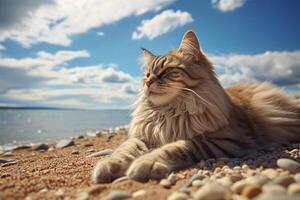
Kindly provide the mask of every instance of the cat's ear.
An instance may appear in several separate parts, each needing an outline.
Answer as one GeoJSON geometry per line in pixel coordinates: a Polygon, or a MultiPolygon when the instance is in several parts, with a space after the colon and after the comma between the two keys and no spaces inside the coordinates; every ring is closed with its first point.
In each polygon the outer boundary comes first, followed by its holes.
{"type": "Polygon", "coordinates": [[[146,49],[144,48],[142,48],[143,54],[143,60],[145,65],[146,65],[152,62],[156,56],[152,53],[146,49]]]}
{"type": "Polygon", "coordinates": [[[178,49],[179,52],[183,52],[182,53],[191,55],[197,58],[202,57],[200,56],[204,54],[203,53],[197,37],[195,33],[192,29],[190,29],[185,33],[183,37],[180,45],[178,49]]]}

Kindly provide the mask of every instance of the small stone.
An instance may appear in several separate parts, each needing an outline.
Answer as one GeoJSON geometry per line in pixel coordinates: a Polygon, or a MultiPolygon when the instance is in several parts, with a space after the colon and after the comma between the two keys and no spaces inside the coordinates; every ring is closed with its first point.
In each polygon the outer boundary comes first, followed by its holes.
{"type": "Polygon", "coordinates": [[[177,181],[177,178],[175,174],[173,173],[172,173],[168,176],[167,180],[168,179],[172,185],[175,185],[177,181]]]}
{"type": "Polygon", "coordinates": [[[106,188],[104,186],[100,185],[95,185],[93,186],[92,186],[87,189],[86,190],[87,193],[90,194],[97,194],[104,190],[106,188]]]}
{"type": "Polygon", "coordinates": [[[299,197],[295,196],[289,196],[285,194],[276,194],[276,195],[269,193],[262,193],[262,194],[255,198],[255,200],[299,200],[299,197]]]}
{"type": "Polygon", "coordinates": [[[74,140],[70,139],[63,139],[65,140],[60,140],[56,145],[55,147],[60,149],[75,145],[74,140]]]}
{"type": "Polygon", "coordinates": [[[8,162],[1,165],[2,167],[6,167],[17,164],[17,161],[11,161],[13,162],[8,162]]]}
{"type": "Polygon", "coordinates": [[[6,151],[8,152],[5,152],[0,156],[5,157],[11,157],[15,155],[10,151],[6,151]]]}
{"type": "Polygon", "coordinates": [[[38,192],[40,193],[44,193],[48,192],[48,189],[47,188],[43,188],[43,189],[38,192]]]}
{"type": "Polygon", "coordinates": [[[276,193],[285,193],[285,189],[286,190],[283,186],[279,185],[271,184],[266,184],[268,185],[264,185],[262,188],[263,192],[266,192],[274,194],[274,193],[278,194],[276,193]]]}
{"type": "Polygon", "coordinates": [[[240,194],[242,191],[249,183],[244,179],[245,180],[241,180],[234,183],[232,187],[232,190],[237,193],[240,194]]]}
{"type": "Polygon", "coordinates": [[[49,145],[45,144],[41,143],[43,144],[39,144],[32,147],[32,150],[37,151],[41,151],[42,150],[47,151],[49,149],[49,145]]]}
{"type": "Polygon", "coordinates": [[[295,182],[300,182],[300,173],[296,173],[298,174],[294,175],[294,178],[295,182]]]}
{"type": "Polygon", "coordinates": [[[285,158],[282,158],[277,160],[277,164],[280,168],[290,171],[292,173],[296,173],[300,172],[300,163],[297,162],[297,161],[285,158]]]}
{"type": "Polygon", "coordinates": [[[89,194],[86,192],[82,192],[77,196],[76,200],[88,200],[89,198],[89,194]]]}
{"type": "Polygon", "coordinates": [[[75,150],[70,153],[73,155],[79,155],[81,153],[77,150],[75,150]]]}
{"type": "Polygon", "coordinates": [[[290,184],[288,187],[288,190],[287,191],[289,195],[300,195],[300,183],[292,183],[294,184],[290,184]]]}
{"type": "Polygon", "coordinates": [[[55,193],[56,196],[63,196],[64,194],[64,190],[60,188],[61,189],[58,189],[55,193]]]}
{"type": "Polygon", "coordinates": [[[199,180],[196,180],[192,182],[192,186],[196,187],[200,187],[204,185],[204,183],[203,182],[199,180]]]}
{"type": "Polygon", "coordinates": [[[232,182],[235,182],[240,180],[244,177],[242,175],[238,173],[233,173],[235,174],[231,174],[229,177],[232,182]]]}
{"type": "Polygon", "coordinates": [[[9,161],[2,159],[0,159],[0,164],[8,163],[9,161]]]}
{"type": "Polygon", "coordinates": [[[29,149],[32,147],[27,145],[23,145],[21,146],[16,147],[12,150],[20,150],[29,149]]]}
{"type": "Polygon", "coordinates": [[[184,200],[188,199],[188,195],[184,193],[180,192],[174,192],[166,199],[169,200],[184,200]]]}
{"type": "Polygon", "coordinates": [[[292,183],[294,183],[294,179],[293,176],[289,175],[284,175],[282,176],[276,177],[272,182],[275,184],[283,185],[281,186],[287,187],[292,183]]]}
{"type": "Polygon", "coordinates": [[[252,198],[256,196],[262,192],[261,186],[258,184],[250,184],[252,185],[248,185],[243,189],[241,194],[243,194],[241,195],[247,198],[252,198]]]}
{"type": "Polygon", "coordinates": [[[104,149],[106,150],[102,150],[95,153],[91,154],[86,157],[90,157],[88,158],[92,157],[98,157],[111,155],[113,152],[113,150],[111,149],[104,149]]]}
{"type": "Polygon", "coordinates": [[[228,199],[230,200],[246,200],[248,199],[244,197],[236,194],[234,194],[231,196],[232,197],[228,199]]]}
{"type": "Polygon", "coordinates": [[[96,151],[93,149],[89,149],[85,151],[87,152],[85,153],[92,153],[96,151]]]}
{"type": "Polygon", "coordinates": [[[143,196],[147,193],[146,192],[145,190],[139,190],[135,192],[132,194],[133,199],[134,198],[135,198],[143,196]]]}
{"type": "Polygon", "coordinates": [[[231,186],[233,182],[227,177],[222,177],[224,178],[221,178],[217,180],[218,182],[219,183],[220,183],[225,186],[230,187],[231,186]]]}
{"type": "Polygon", "coordinates": [[[271,179],[273,179],[278,176],[278,173],[275,169],[269,168],[266,169],[261,172],[261,174],[266,176],[271,179]]]}
{"type": "Polygon", "coordinates": [[[84,139],[84,136],[83,135],[79,135],[78,137],[77,135],[77,139],[84,139]]]}
{"type": "Polygon", "coordinates": [[[189,187],[192,186],[192,182],[196,180],[202,180],[207,176],[205,176],[198,174],[194,174],[189,180],[186,185],[185,187],[189,187]]]}
{"type": "Polygon", "coordinates": [[[163,187],[168,189],[172,186],[171,182],[167,179],[162,179],[159,184],[163,186],[163,187]]]}
{"type": "Polygon", "coordinates": [[[248,183],[254,184],[258,184],[263,185],[269,181],[269,178],[267,176],[261,175],[257,174],[259,175],[256,175],[251,177],[247,177],[249,178],[245,179],[248,183]]]}
{"type": "Polygon", "coordinates": [[[117,190],[113,190],[115,191],[110,192],[110,194],[103,199],[105,200],[121,200],[131,198],[132,196],[129,192],[117,190]]]}
{"type": "Polygon", "coordinates": [[[113,184],[121,182],[128,180],[129,180],[128,176],[124,176],[116,179],[112,182],[113,184]]]}
{"type": "Polygon", "coordinates": [[[83,147],[90,147],[94,145],[92,143],[88,143],[83,145],[85,146],[83,147]]]}
{"type": "Polygon", "coordinates": [[[187,187],[183,187],[179,189],[179,192],[187,194],[191,193],[190,192],[187,187]]]}
{"type": "Polygon", "coordinates": [[[228,188],[220,184],[216,183],[208,183],[206,184],[193,194],[194,199],[199,200],[218,200],[228,198],[226,197],[230,196],[231,192],[228,188]]]}

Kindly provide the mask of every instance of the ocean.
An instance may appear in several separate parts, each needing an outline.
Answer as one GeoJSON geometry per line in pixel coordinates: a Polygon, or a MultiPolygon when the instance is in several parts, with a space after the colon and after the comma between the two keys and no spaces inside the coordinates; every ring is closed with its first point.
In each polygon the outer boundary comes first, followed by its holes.
{"type": "Polygon", "coordinates": [[[128,125],[130,121],[130,110],[66,110],[44,109],[0,109],[0,146],[3,148],[7,147],[27,144],[53,141],[74,136],[83,135],[100,130],[103,130],[120,126],[128,125]]]}

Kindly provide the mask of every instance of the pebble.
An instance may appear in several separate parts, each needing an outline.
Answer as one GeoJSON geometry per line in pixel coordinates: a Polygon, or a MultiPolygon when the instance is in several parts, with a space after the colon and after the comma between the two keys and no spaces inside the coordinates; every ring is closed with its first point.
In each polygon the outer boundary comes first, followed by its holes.
{"type": "Polygon", "coordinates": [[[10,162],[9,161],[2,159],[0,159],[0,164],[6,163],[10,162]]]}
{"type": "Polygon", "coordinates": [[[188,199],[189,196],[187,194],[180,192],[174,192],[166,199],[169,200],[184,200],[188,199]]]}
{"type": "Polygon", "coordinates": [[[290,171],[292,173],[296,173],[300,172],[300,163],[299,163],[296,161],[290,159],[284,158],[282,158],[277,160],[277,164],[280,168],[290,171]]]}
{"type": "Polygon", "coordinates": [[[263,192],[272,193],[272,194],[277,193],[285,193],[286,190],[285,187],[284,187],[280,185],[274,185],[276,184],[272,185],[272,184],[267,185],[269,184],[265,185],[262,187],[263,192]]]}
{"type": "Polygon", "coordinates": [[[235,173],[229,176],[229,177],[232,182],[235,182],[240,180],[244,177],[242,175],[238,173],[235,173]]]}
{"type": "Polygon", "coordinates": [[[266,176],[271,179],[273,179],[278,176],[278,173],[275,169],[269,168],[266,169],[261,172],[261,174],[266,176]]]}
{"type": "Polygon", "coordinates": [[[162,179],[159,184],[163,186],[163,187],[168,189],[171,188],[172,184],[168,179],[162,179]]]}
{"type": "Polygon", "coordinates": [[[244,178],[243,180],[241,180],[237,182],[234,183],[232,187],[232,190],[237,193],[240,194],[245,187],[249,184],[244,178]]]}
{"type": "Polygon", "coordinates": [[[185,187],[189,187],[192,186],[193,181],[198,180],[202,180],[207,176],[205,176],[198,174],[194,174],[189,180],[187,183],[185,187]]]}
{"type": "Polygon", "coordinates": [[[228,188],[220,184],[216,183],[208,183],[206,184],[193,194],[194,199],[199,200],[219,200],[224,199],[229,196],[230,196],[231,192],[228,188]]]}
{"type": "Polygon", "coordinates": [[[1,165],[2,167],[6,167],[17,164],[17,161],[10,161],[12,162],[8,162],[1,165]]]}
{"type": "Polygon", "coordinates": [[[77,139],[84,139],[84,136],[83,135],[79,135],[78,137],[77,135],[77,139]]]}
{"type": "Polygon", "coordinates": [[[99,151],[91,154],[86,157],[90,157],[88,158],[92,157],[98,157],[111,155],[114,151],[111,149],[105,149],[100,151],[99,151]]]}
{"type": "Polygon", "coordinates": [[[296,173],[298,174],[294,175],[294,178],[295,182],[300,182],[300,173],[296,173]]]}
{"type": "Polygon", "coordinates": [[[48,192],[48,189],[46,188],[44,188],[40,190],[39,193],[44,193],[48,192]]]}
{"type": "Polygon", "coordinates": [[[177,176],[173,173],[171,173],[167,178],[173,186],[174,185],[175,185],[177,181],[177,176]]]}
{"type": "Polygon", "coordinates": [[[92,186],[88,188],[87,188],[85,192],[87,192],[89,194],[97,194],[104,190],[106,188],[104,186],[100,185],[96,185],[92,186]]]}
{"type": "Polygon", "coordinates": [[[70,153],[73,155],[79,155],[81,153],[77,150],[75,150],[70,153]]]}
{"type": "Polygon", "coordinates": [[[75,144],[74,140],[70,139],[63,139],[65,140],[60,140],[56,145],[55,147],[60,149],[75,145],[75,144]]]}
{"type": "Polygon", "coordinates": [[[0,156],[5,157],[11,157],[15,155],[10,151],[6,151],[8,152],[5,152],[0,156]]]}
{"type": "Polygon", "coordinates": [[[251,198],[250,199],[256,196],[262,192],[262,189],[260,185],[258,184],[250,184],[252,185],[247,185],[242,191],[241,195],[247,198],[251,198]]]}
{"type": "Polygon", "coordinates": [[[272,183],[284,186],[284,187],[288,187],[289,185],[295,181],[293,177],[294,176],[288,175],[285,175],[277,177],[270,183],[272,183]]]}
{"type": "Polygon", "coordinates": [[[42,143],[43,144],[39,144],[32,147],[32,150],[37,151],[45,150],[46,152],[49,148],[49,145],[42,143]]]}
{"type": "Polygon", "coordinates": [[[129,177],[128,176],[124,176],[116,179],[112,182],[113,184],[121,182],[128,180],[129,180],[129,177]]]}
{"type": "Polygon", "coordinates": [[[300,195],[300,183],[293,183],[289,185],[288,188],[287,193],[290,195],[296,195],[294,194],[300,195]]]}
{"type": "Polygon", "coordinates": [[[20,150],[29,149],[32,147],[27,145],[23,145],[21,146],[16,147],[12,150],[20,150]]]}
{"type": "Polygon", "coordinates": [[[89,194],[86,192],[82,192],[77,196],[76,200],[88,200],[89,198],[89,194]]]}
{"type": "Polygon", "coordinates": [[[83,145],[85,146],[83,147],[90,147],[94,145],[92,143],[88,143],[83,145]]]}
{"type": "Polygon", "coordinates": [[[276,195],[269,193],[263,193],[256,198],[254,199],[257,200],[299,200],[299,197],[295,196],[288,196],[284,194],[276,194],[276,195]]]}
{"type": "Polygon", "coordinates": [[[132,194],[133,199],[134,198],[135,198],[143,196],[147,193],[146,192],[145,190],[139,190],[135,192],[132,194]]]}
{"type": "Polygon", "coordinates": [[[130,198],[133,196],[128,192],[119,190],[115,190],[111,192],[110,193],[110,194],[103,199],[105,200],[121,200],[130,198]]]}
{"type": "Polygon", "coordinates": [[[259,175],[251,176],[253,177],[249,177],[245,180],[248,181],[250,183],[257,184],[255,183],[262,185],[263,185],[269,181],[269,178],[267,176],[258,174],[259,175]]]}
{"type": "Polygon", "coordinates": [[[196,187],[200,187],[203,186],[204,183],[202,182],[204,181],[196,180],[192,182],[192,186],[196,187]]]}
{"type": "Polygon", "coordinates": [[[63,196],[64,194],[64,190],[60,188],[61,189],[58,189],[55,193],[56,196],[63,196]]]}

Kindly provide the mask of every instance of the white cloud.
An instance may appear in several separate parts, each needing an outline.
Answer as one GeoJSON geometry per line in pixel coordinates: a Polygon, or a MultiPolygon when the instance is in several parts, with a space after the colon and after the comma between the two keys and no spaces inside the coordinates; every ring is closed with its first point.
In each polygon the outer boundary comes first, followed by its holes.
{"type": "Polygon", "coordinates": [[[141,23],[137,28],[137,29],[132,35],[132,39],[137,40],[144,38],[142,37],[146,37],[151,40],[158,36],[162,35],[175,29],[183,26],[194,21],[190,13],[186,12],[183,12],[179,10],[175,12],[176,11],[170,10],[166,10],[161,13],[153,17],[152,19],[144,20],[141,23]]]}
{"type": "Polygon", "coordinates": [[[223,12],[227,12],[232,11],[243,6],[246,2],[246,0],[211,0],[211,2],[213,6],[214,7],[219,10],[223,12]]]}
{"type": "Polygon", "coordinates": [[[104,32],[100,32],[102,31],[96,33],[98,34],[96,35],[100,36],[104,36],[105,35],[104,32]]]}
{"type": "Polygon", "coordinates": [[[6,50],[5,45],[4,47],[1,43],[0,45],[0,50],[6,50]]]}
{"type": "MultiPolygon", "coordinates": [[[[157,11],[174,2],[176,0],[133,0],[129,1],[119,0],[111,0],[107,1],[103,0],[63,0],[65,1],[55,0],[55,3],[42,5],[28,12],[30,16],[16,22],[11,22],[13,25],[0,29],[0,42],[9,39],[13,40],[25,47],[29,47],[34,44],[42,42],[51,44],[67,46],[71,44],[71,36],[89,31],[90,29],[113,23],[121,20],[129,16],[140,15],[150,11],[157,11]]],[[[15,10],[11,10],[12,13],[15,10]]]]}
{"type": "Polygon", "coordinates": [[[9,99],[13,102],[26,102],[35,103],[39,105],[52,106],[59,106],[63,105],[67,107],[92,108],[100,108],[104,106],[115,107],[115,108],[129,104],[135,93],[124,89],[124,86],[134,88],[134,85],[138,85],[139,79],[131,76],[131,75],[122,71],[118,70],[116,64],[85,66],[80,66],[70,67],[67,62],[79,58],[89,57],[89,52],[83,50],[81,51],[59,51],[55,53],[51,53],[42,51],[37,53],[35,57],[15,58],[0,58],[0,71],[3,76],[0,76],[0,98],[9,99]],[[115,102],[115,98],[124,103],[121,105],[115,102]]]}
{"type": "Polygon", "coordinates": [[[278,85],[282,86],[295,85],[300,83],[300,51],[295,51],[291,52],[287,51],[283,51],[279,52],[276,51],[272,52],[266,52],[261,54],[251,55],[236,54],[232,55],[214,56],[210,56],[218,70],[219,77],[220,81],[226,86],[236,83],[250,81],[270,81],[278,85]]]}

